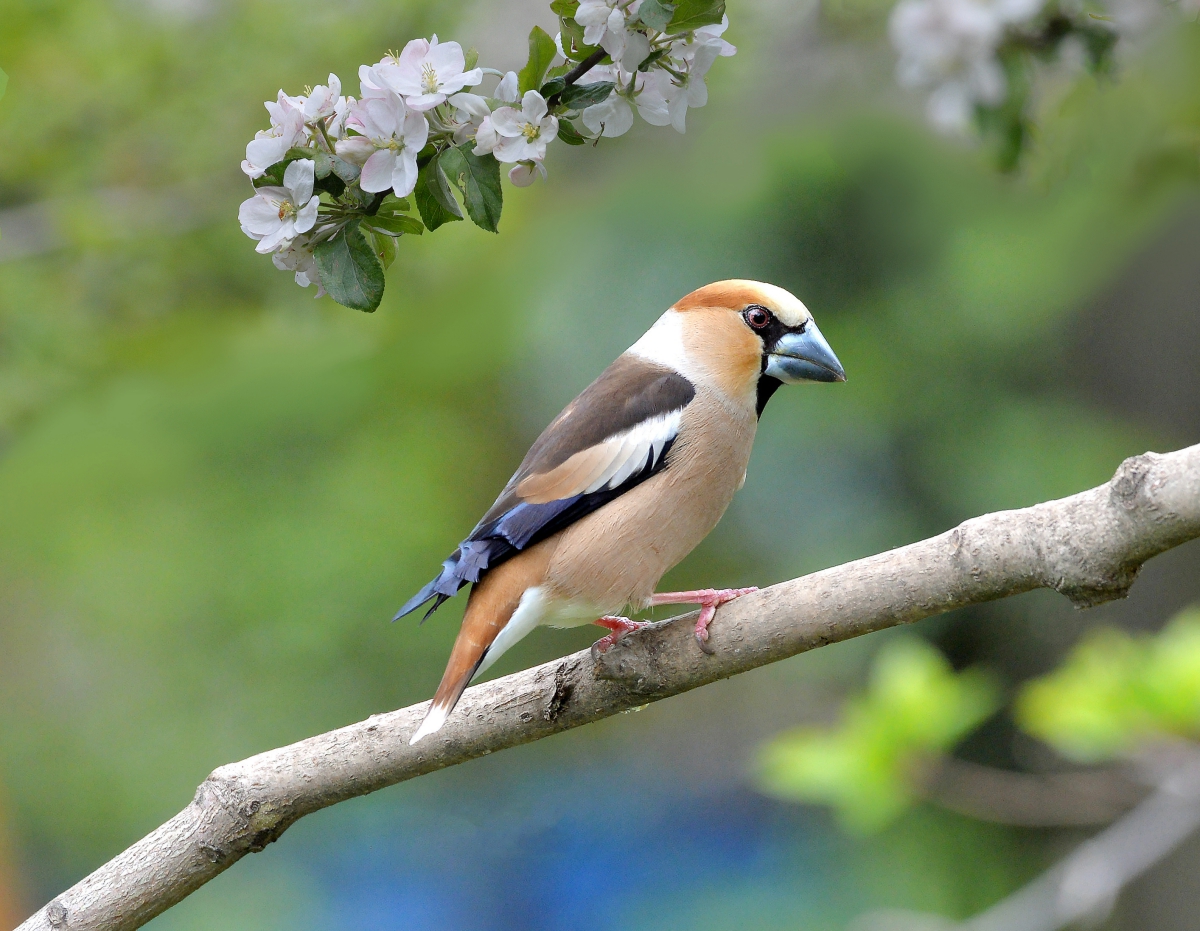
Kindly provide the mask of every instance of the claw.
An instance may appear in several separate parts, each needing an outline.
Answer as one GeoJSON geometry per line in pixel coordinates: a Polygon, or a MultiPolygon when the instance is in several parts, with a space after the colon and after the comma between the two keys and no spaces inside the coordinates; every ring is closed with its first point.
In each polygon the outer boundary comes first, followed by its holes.
{"type": "Polygon", "coordinates": [[[598,619],[593,623],[611,630],[609,634],[601,638],[592,645],[591,651],[593,660],[605,653],[621,639],[628,632],[639,630],[647,626],[650,622],[635,622],[623,617],[615,616],[605,616],[598,619]]]}
{"type": "Polygon", "coordinates": [[[744,595],[759,591],[757,587],[718,590],[708,589],[670,593],[661,593],[653,595],[651,601],[652,605],[675,604],[701,604],[701,610],[695,626],[695,637],[700,650],[709,655],[714,655],[715,651],[707,642],[709,637],[708,628],[715,615],[717,607],[744,595]]]}

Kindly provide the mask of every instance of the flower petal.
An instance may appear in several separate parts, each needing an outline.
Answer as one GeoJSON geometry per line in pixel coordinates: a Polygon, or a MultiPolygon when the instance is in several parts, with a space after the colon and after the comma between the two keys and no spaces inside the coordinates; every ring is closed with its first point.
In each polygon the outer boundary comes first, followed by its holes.
{"type": "Polygon", "coordinates": [[[521,135],[526,121],[522,113],[510,107],[502,107],[493,112],[491,116],[491,122],[494,130],[498,135],[508,137],[517,137],[521,135]]]}
{"type": "Polygon", "coordinates": [[[315,162],[310,159],[296,159],[287,166],[284,176],[284,186],[289,193],[292,203],[298,205],[306,203],[312,195],[313,188],[315,181],[315,162]]]}
{"type": "Polygon", "coordinates": [[[415,149],[405,148],[395,160],[391,181],[391,187],[397,197],[406,197],[414,191],[418,176],[418,170],[416,158],[417,153],[415,149]]]}
{"type": "Polygon", "coordinates": [[[299,233],[309,232],[315,224],[317,217],[320,200],[319,196],[314,195],[297,213],[295,219],[295,231],[299,233]]]}
{"type": "Polygon", "coordinates": [[[360,178],[360,186],[365,192],[376,193],[388,190],[392,187],[392,176],[397,158],[396,153],[388,149],[380,149],[370,156],[363,166],[360,178]]]}

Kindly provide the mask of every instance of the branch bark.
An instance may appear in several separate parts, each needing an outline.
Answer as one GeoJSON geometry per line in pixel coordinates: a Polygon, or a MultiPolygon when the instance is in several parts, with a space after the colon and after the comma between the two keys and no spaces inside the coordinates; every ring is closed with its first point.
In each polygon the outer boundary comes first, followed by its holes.
{"type": "Polygon", "coordinates": [[[1125,596],[1146,559],[1200,535],[1200,445],[1164,455],[1149,453],[1125,461],[1109,483],[1068,498],[977,518],[930,539],[774,586],[723,606],[711,628],[712,657],[697,649],[688,615],[632,633],[601,657],[585,651],[469,689],[442,731],[412,748],[407,742],[426,711],[425,702],[218,768],[200,785],[189,807],[36,912],[18,931],[125,931],[145,924],[251,852],[259,852],[303,816],[345,800],[502,749],[526,743],[831,643],[955,609],[1045,587],[1058,590],[1082,608],[1125,596]]]}

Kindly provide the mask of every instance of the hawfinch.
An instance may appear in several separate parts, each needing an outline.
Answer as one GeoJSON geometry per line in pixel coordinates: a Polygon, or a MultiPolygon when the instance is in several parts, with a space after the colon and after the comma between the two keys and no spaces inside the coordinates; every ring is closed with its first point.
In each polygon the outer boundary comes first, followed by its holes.
{"type": "Polygon", "coordinates": [[[399,610],[398,619],[434,598],[431,612],[469,583],[474,583],[449,663],[413,744],[441,728],[470,681],[538,625],[569,626],[595,623],[612,631],[595,645],[602,652],[626,632],[643,626],[619,615],[627,606],[635,611],[662,604],[699,604],[702,609],[695,631],[700,647],[709,653],[707,627],[718,606],[753,589],[654,593],[660,578],[683,559],[716,525],[745,477],[758,419],[771,395],[784,383],[845,381],[844,370],[803,303],[782,288],[747,280],[728,280],[708,285],[682,298],[555,418],[539,437],[490,510],[446,561],[440,574],[399,610]]]}

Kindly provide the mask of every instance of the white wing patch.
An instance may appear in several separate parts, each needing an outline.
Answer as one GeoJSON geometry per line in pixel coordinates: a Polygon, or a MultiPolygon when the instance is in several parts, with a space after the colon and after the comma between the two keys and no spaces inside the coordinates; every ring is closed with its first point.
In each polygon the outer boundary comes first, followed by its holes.
{"type": "Polygon", "coordinates": [[[645,468],[659,463],[668,445],[678,436],[683,408],[650,418],[596,445],[580,451],[555,468],[545,473],[529,475],[516,487],[517,494],[529,503],[542,503],[615,488],[645,468]]]}
{"type": "Polygon", "coordinates": [[[602,445],[614,447],[613,461],[583,492],[590,493],[606,488],[615,488],[645,467],[658,462],[666,445],[678,435],[682,413],[682,408],[650,419],[629,430],[610,438],[602,445]]]}

